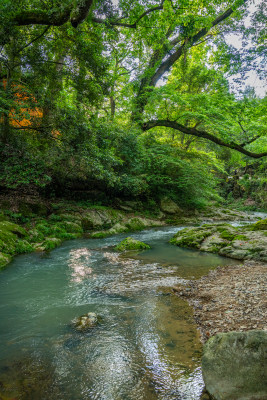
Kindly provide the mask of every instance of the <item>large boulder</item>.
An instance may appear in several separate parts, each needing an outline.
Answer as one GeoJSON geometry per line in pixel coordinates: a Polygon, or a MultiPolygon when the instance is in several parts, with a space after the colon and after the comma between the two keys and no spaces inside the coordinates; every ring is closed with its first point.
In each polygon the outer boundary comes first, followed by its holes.
{"type": "Polygon", "coordinates": [[[202,362],[202,369],[203,377],[208,393],[216,400],[267,400],[267,331],[256,331],[219,333],[208,340],[204,347],[202,362]]]}
{"type": "Polygon", "coordinates": [[[164,197],[160,202],[160,207],[161,211],[162,211],[167,214],[182,214],[182,210],[180,208],[174,201],[167,197],[164,197]]]}

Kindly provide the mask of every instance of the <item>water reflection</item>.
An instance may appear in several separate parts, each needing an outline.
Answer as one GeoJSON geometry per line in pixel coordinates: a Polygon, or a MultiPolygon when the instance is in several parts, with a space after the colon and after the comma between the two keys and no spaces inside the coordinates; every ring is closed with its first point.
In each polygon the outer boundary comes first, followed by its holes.
{"type": "Polygon", "coordinates": [[[90,251],[86,248],[82,248],[80,249],[75,249],[70,252],[69,262],[69,266],[71,269],[71,281],[74,282],[79,283],[81,282],[90,275],[92,274],[93,270],[88,266],[90,262],[91,255],[91,251],[90,251]]]}

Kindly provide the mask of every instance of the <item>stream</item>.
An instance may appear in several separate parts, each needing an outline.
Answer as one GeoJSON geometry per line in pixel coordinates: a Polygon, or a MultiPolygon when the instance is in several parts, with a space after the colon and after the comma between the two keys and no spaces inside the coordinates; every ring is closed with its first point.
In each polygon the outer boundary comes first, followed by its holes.
{"type": "Polygon", "coordinates": [[[133,233],[122,234],[102,239],[78,239],[66,242],[60,247],[45,255],[35,253],[16,257],[10,266],[0,273],[0,400],[16,399],[31,400],[199,400],[203,387],[200,363],[201,349],[198,332],[192,316],[192,311],[186,302],[171,293],[171,287],[188,279],[198,278],[217,266],[228,265],[237,262],[213,254],[179,248],[168,243],[169,239],[181,228],[167,226],[133,233]],[[129,235],[150,245],[151,249],[138,254],[134,253],[118,254],[112,247],[129,235]],[[88,312],[94,312],[102,318],[102,322],[96,327],[84,333],[75,331],[70,320],[88,312]]]}

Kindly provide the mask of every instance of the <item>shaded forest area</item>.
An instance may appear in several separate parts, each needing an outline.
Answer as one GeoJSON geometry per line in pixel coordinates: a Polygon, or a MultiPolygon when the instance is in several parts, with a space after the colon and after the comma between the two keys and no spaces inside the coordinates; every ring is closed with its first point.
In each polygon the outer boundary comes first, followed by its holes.
{"type": "Polygon", "coordinates": [[[267,152],[266,121],[266,99],[244,83],[251,70],[264,82],[264,69],[265,6],[263,1],[255,4],[249,1],[165,0],[128,1],[54,0],[2,0],[0,6],[0,184],[2,193],[18,193],[36,194],[50,198],[59,197],[82,200],[105,205],[117,198],[143,201],[152,210],[161,197],[168,196],[186,208],[203,208],[210,202],[224,201],[254,208],[266,208],[267,198],[266,158],[267,152]],[[238,49],[230,44],[234,34],[243,45],[238,49]]]}

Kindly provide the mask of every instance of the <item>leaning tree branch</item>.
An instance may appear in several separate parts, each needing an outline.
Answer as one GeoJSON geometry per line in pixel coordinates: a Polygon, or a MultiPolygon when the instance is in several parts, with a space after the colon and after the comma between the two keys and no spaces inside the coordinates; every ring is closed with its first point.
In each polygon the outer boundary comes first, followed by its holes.
{"type": "MultiPolygon", "coordinates": [[[[240,144],[233,142],[228,143],[212,134],[209,134],[208,132],[200,130],[193,128],[186,127],[174,121],[164,120],[152,120],[147,122],[143,126],[143,130],[146,131],[155,127],[159,126],[168,127],[179,131],[183,133],[202,138],[206,139],[215,143],[221,146],[227,147],[231,149],[237,150],[237,151],[246,155],[253,158],[261,158],[267,156],[267,152],[259,153],[255,153],[247,150],[243,148],[240,144]]],[[[245,143],[249,145],[249,142],[245,143]]]]}
{"type": "MultiPolygon", "coordinates": [[[[164,62],[162,62],[152,77],[149,83],[149,86],[155,86],[156,84],[163,75],[170,70],[173,65],[181,56],[183,52],[186,47],[192,47],[196,43],[209,32],[209,30],[217,25],[229,17],[234,11],[231,7],[222,14],[213,20],[211,27],[202,28],[199,32],[194,35],[190,37],[185,38],[183,44],[178,47],[164,62]]],[[[172,42],[175,44],[178,42],[178,38],[172,42]]]]}

